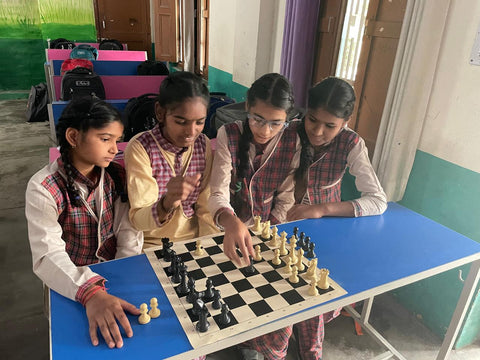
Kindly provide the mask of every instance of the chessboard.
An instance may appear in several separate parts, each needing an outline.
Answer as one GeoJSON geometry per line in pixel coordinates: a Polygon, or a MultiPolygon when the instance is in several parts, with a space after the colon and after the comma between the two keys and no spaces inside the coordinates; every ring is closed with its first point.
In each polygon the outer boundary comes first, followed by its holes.
{"type": "MultiPolygon", "coordinates": [[[[202,237],[184,242],[166,243],[169,239],[162,239],[164,245],[145,249],[145,253],[161,284],[192,346],[196,347],[213,343],[252,328],[325,302],[348,293],[328,276],[326,286],[319,287],[312,283],[311,278],[307,276],[308,266],[312,262],[306,257],[301,258],[305,268],[300,271],[295,266],[295,271],[298,275],[296,284],[291,282],[292,272],[287,273],[287,263],[291,263],[290,258],[292,251],[290,246],[288,254],[280,257],[280,262],[277,266],[279,256],[273,253],[279,244],[272,245],[271,240],[263,238],[261,233],[250,230],[253,245],[262,259],[258,261],[253,260],[251,266],[240,268],[230,261],[223,251],[223,233],[202,237]],[[311,295],[312,287],[316,289],[315,295],[311,295]],[[202,255],[196,250],[200,247],[202,255]]],[[[317,275],[327,269],[318,269],[315,262],[313,269],[317,275]]]]}

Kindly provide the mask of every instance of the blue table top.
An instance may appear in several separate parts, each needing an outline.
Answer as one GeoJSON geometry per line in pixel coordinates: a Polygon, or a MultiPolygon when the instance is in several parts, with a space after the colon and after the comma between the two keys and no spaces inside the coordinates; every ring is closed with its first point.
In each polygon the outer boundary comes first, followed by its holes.
{"type": "MultiPolygon", "coordinates": [[[[318,259],[318,267],[329,268],[331,277],[349,293],[331,303],[336,302],[340,299],[378,290],[377,294],[473,261],[480,258],[480,244],[410,210],[394,203],[389,203],[387,211],[381,216],[354,218],[329,218],[305,220],[279,225],[279,233],[284,230],[291,234],[295,225],[316,243],[315,253],[318,259]]],[[[82,306],[51,291],[51,351],[53,359],[69,358],[74,359],[126,359],[147,357],[167,358],[192,349],[158,280],[145,255],[93,265],[91,269],[108,279],[107,286],[109,292],[138,306],[143,302],[148,303],[151,297],[157,297],[162,314],[147,325],[139,325],[135,316],[128,316],[134,332],[133,338],[124,338],[123,349],[109,349],[102,341],[98,347],[93,347],[90,342],[87,319],[82,306]]]]}

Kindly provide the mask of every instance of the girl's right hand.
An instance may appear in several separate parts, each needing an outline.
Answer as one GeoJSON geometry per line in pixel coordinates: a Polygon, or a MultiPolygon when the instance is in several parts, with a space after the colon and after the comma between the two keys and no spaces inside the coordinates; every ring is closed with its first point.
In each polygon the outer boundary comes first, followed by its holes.
{"type": "Polygon", "coordinates": [[[242,260],[245,267],[250,264],[249,255],[254,256],[254,251],[250,233],[244,223],[237,217],[231,214],[222,215],[222,223],[225,233],[223,243],[225,255],[239,266],[242,266],[242,260]],[[239,249],[242,255],[242,259],[239,256],[237,252],[237,248],[239,249]]]}
{"type": "Polygon", "coordinates": [[[106,343],[109,348],[121,348],[123,345],[123,340],[117,322],[121,325],[124,330],[127,337],[133,337],[133,332],[131,326],[125,313],[127,311],[134,315],[140,315],[140,310],[133,305],[119,298],[109,294],[105,291],[101,290],[96,293],[89,299],[85,305],[87,316],[89,323],[89,332],[92,344],[96,347],[99,343],[97,332],[98,327],[106,343]]]}
{"type": "Polygon", "coordinates": [[[175,208],[181,205],[181,201],[184,201],[196,187],[200,185],[201,174],[198,173],[193,176],[177,176],[170,178],[166,186],[167,192],[164,197],[163,204],[166,210],[175,208]]]}

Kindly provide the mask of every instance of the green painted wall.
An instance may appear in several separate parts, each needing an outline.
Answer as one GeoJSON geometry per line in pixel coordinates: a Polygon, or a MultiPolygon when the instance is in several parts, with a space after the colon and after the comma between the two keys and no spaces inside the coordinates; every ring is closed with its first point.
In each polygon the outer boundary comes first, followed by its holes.
{"type": "MultiPolygon", "coordinates": [[[[399,203],[470,238],[480,243],[480,228],[478,224],[480,211],[480,174],[440,159],[430,154],[418,150],[404,197],[399,203]]],[[[463,279],[467,276],[469,265],[453,270],[399,289],[393,293],[402,304],[419,316],[432,331],[443,337],[445,333],[459,297],[463,284],[459,279],[459,269],[462,269],[463,279]]],[[[472,305],[456,344],[457,349],[469,344],[480,338],[480,296],[478,288],[472,305]]]]}
{"type": "Polygon", "coordinates": [[[232,74],[218,69],[209,65],[208,72],[208,84],[210,92],[224,92],[230,97],[236,100],[236,102],[240,102],[245,101],[246,95],[248,88],[244,86],[233,81],[232,74]]]}
{"type": "Polygon", "coordinates": [[[96,32],[94,22],[93,2],[89,0],[2,0],[0,11],[0,53],[9,55],[0,57],[0,98],[23,97],[18,90],[28,91],[32,85],[45,81],[44,70],[46,39],[53,39],[61,37],[73,40],[89,42],[96,41],[96,32]]]}

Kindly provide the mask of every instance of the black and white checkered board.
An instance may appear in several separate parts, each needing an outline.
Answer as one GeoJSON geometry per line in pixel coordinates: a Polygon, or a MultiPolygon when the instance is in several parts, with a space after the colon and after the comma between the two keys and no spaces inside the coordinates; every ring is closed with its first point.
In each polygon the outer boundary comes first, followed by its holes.
{"type": "MultiPolygon", "coordinates": [[[[253,274],[248,274],[244,268],[239,268],[227,258],[223,251],[223,233],[216,236],[208,236],[184,242],[174,243],[172,248],[188,267],[188,274],[196,279],[196,291],[205,291],[207,277],[211,280],[215,288],[221,291],[221,301],[227,304],[231,311],[231,323],[226,326],[219,324],[218,319],[222,311],[213,309],[211,301],[206,303],[209,312],[208,319],[210,326],[209,331],[202,333],[197,331],[195,326],[198,321],[198,317],[192,313],[192,305],[186,301],[186,296],[179,296],[176,291],[178,284],[173,283],[170,278],[170,274],[167,269],[170,263],[165,261],[162,256],[161,246],[145,249],[146,254],[190,342],[194,348],[201,344],[206,345],[260,325],[328,301],[345,294],[345,290],[329,278],[330,288],[326,290],[319,289],[319,296],[308,295],[310,281],[303,276],[306,270],[298,273],[299,282],[295,284],[288,282],[289,275],[283,272],[284,260],[281,265],[276,266],[271,263],[274,254],[268,243],[252,233],[252,243],[261,246],[263,261],[253,263],[256,270],[253,274]],[[195,256],[196,240],[200,240],[205,252],[203,256],[195,256]]],[[[304,264],[308,266],[308,259],[304,259],[304,264]]]]}

